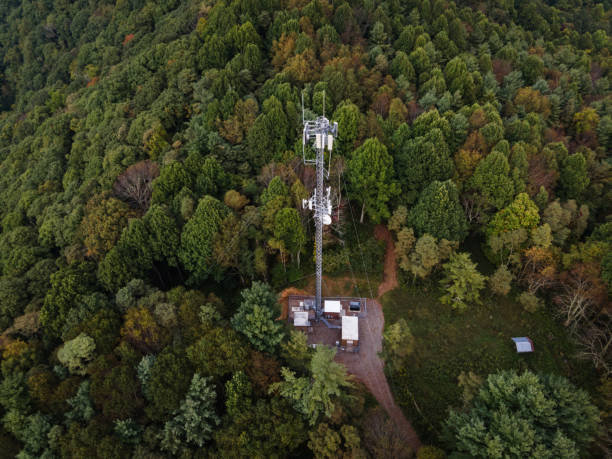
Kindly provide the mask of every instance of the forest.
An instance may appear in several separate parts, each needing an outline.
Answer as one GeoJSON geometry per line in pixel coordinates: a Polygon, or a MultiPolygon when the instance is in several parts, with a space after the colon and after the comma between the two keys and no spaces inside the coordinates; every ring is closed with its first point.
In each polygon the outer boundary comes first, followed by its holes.
{"type": "Polygon", "coordinates": [[[1,0],[0,11],[0,456],[23,458],[412,458],[563,458],[612,456],[612,1],[587,0],[1,0]],[[302,121],[323,114],[339,125],[329,167],[333,220],[325,229],[323,269],[327,285],[345,285],[350,295],[373,298],[383,275],[386,246],[374,234],[384,230],[393,242],[398,286],[380,298],[385,317],[381,357],[394,398],[420,437],[421,448],[410,448],[366,386],[335,360],[335,348],[309,346],[305,335],[280,319],[279,295],[287,288],[311,290],[314,270],[313,214],[301,204],[315,188],[315,170],[302,162],[302,121]],[[530,355],[518,355],[510,337],[530,336],[536,351],[530,355]]]}

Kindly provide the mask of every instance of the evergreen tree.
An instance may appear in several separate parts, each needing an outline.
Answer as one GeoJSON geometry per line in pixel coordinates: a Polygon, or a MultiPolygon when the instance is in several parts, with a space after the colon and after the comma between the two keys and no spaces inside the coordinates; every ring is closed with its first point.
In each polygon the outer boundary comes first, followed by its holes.
{"type": "MultiPolygon", "coordinates": [[[[399,179],[407,194],[406,199],[411,203],[415,201],[419,193],[433,181],[443,181],[451,178],[454,168],[449,149],[443,133],[435,119],[430,120],[426,123],[424,118],[420,117],[413,127],[413,133],[415,137],[406,139],[398,138],[400,144],[396,153],[396,160],[399,179]],[[423,135],[416,135],[420,130],[426,131],[423,135]],[[430,124],[429,128],[421,125],[430,124]]],[[[437,113],[435,110],[430,113],[437,113]]]]}
{"type": "Polygon", "coordinates": [[[310,377],[296,377],[294,372],[285,367],[281,371],[284,381],[272,385],[270,391],[277,391],[283,397],[291,401],[296,410],[306,416],[311,426],[316,424],[322,415],[328,418],[332,416],[336,402],[344,395],[344,390],[352,385],[343,366],[333,361],[335,350],[326,346],[317,346],[310,365],[310,377]]]}
{"type": "Polygon", "coordinates": [[[362,222],[366,211],[373,222],[378,222],[383,218],[388,218],[390,215],[388,203],[399,191],[398,187],[394,180],[393,158],[389,155],[385,146],[377,139],[369,139],[354,152],[352,158],[348,163],[348,175],[352,196],[362,204],[360,222],[362,222]]]}
{"type": "Polygon", "coordinates": [[[489,376],[473,400],[469,412],[452,411],[446,423],[447,432],[454,451],[474,457],[532,457],[539,455],[554,457],[579,457],[592,440],[599,420],[598,409],[592,405],[586,392],[575,387],[562,377],[554,375],[537,375],[528,371],[520,375],[512,371],[505,371],[489,376]]]}
{"type": "Polygon", "coordinates": [[[486,202],[495,208],[500,209],[507,205],[512,199],[514,194],[514,184],[510,174],[510,168],[506,156],[500,151],[495,150],[478,163],[474,173],[469,182],[469,185],[479,192],[484,198],[486,202]]]}
{"type": "Polygon", "coordinates": [[[161,450],[176,454],[184,443],[190,444],[200,448],[211,438],[216,427],[221,421],[215,411],[216,393],[210,378],[201,377],[197,372],[193,376],[185,399],[178,410],[174,414],[173,418],[166,422],[161,437],[161,450]]]}
{"type": "Polygon", "coordinates": [[[561,189],[564,197],[568,199],[580,199],[584,191],[588,186],[590,182],[588,174],[586,160],[581,153],[575,153],[569,156],[561,163],[560,180],[561,189]]]}
{"type": "Polygon", "coordinates": [[[442,287],[446,290],[446,294],[439,298],[441,302],[449,305],[454,309],[464,311],[471,304],[476,303],[480,303],[480,292],[485,286],[486,277],[480,274],[477,270],[476,264],[472,262],[468,253],[452,253],[449,262],[443,265],[444,271],[444,276],[441,281],[442,287]]]}
{"type": "Polygon", "coordinates": [[[460,203],[457,188],[451,180],[444,182],[434,181],[425,188],[421,194],[417,203],[410,211],[408,218],[409,225],[413,227],[418,236],[427,233],[436,237],[454,241],[462,241],[467,235],[468,226],[466,218],[460,203]]]}
{"type": "Polygon", "coordinates": [[[226,207],[213,197],[207,196],[201,199],[193,216],[186,224],[181,234],[181,241],[178,253],[179,258],[185,267],[191,274],[191,282],[196,283],[205,280],[215,269],[212,263],[213,238],[219,229],[222,221],[227,212],[226,207]]]}
{"type": "Polygon", "coordinates": [[[283,332],[281,323],[276,321],[278,313],[277,299],[275,294],[268,285],[260,282],[254,282],[250,288],[242,291],[242,301],[238,310],[231,320],[232,326],[238,331],[246,336],[247,338],[256,349],[272,353],[277,347],[283,339],[283,332]]]}

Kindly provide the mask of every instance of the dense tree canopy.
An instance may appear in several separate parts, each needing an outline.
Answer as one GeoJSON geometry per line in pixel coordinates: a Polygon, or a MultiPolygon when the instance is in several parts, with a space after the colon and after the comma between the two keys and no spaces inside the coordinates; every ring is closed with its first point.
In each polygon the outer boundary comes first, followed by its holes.
{"type": "Polygon", "coordinates": [[[534,454],[550,455],[557,457],[577,457],[594,434],[598,418],[598,411],[589,401],[584,391],[578,390],[562,377],[547,375],[541,376],[528,372],[519,375],[513,372],[502,372],[488,377],[472,402],[469,411],[465,413],[451,412],[447,422],[451,442],[455,450],[475,457],[502,457],[506,454],[515,457],[530,456],[534,454]]]}
{"type": "MultiPolygon", "coordinates": [[[[518,320],[551,330],[560,325],[567,335],[555,340],[569,364],[551,365],[552,351],[527,363],[571,374],[576,354],[584,358],[589,369],[571,376],[574,383],[586,387],[604,410],[611,394],[592,388],[610,386],[610,296],[612,292],[612,193],[611,10],[609,2],[513,2],[395,1],[165,0],[7,0],[0,2],[0,438],[6,455],[21,457],[347,457],[404,457],[408,450],[380,415],[366,419],[361,385],[351,384],[328,348],[308,348],[306,335],[288,330],[277,294],[288,287],[309,289],[314,267],[313,213],[302,205],[315,189],[314,167],[302,164],[302,120],[324,115],[340,124],[332,153],[325,154],[325,187],[330,187],[332,213],[323,236],[325,285],[337,295],[373,296],[384,269],[387,224],[395,245],[398,285],[462,307],[483,300],[484,306],[438,317],[499,316],[489,304],[513,305],[518,320]],[[486,272],[495,301],[483,286],[486,272]]],[[[554,391],[584,418],[582,425],[559,423],[559,433],[507,412],[477,394],[471,411],[451,416],[455,442],[444,444],[439,423],[418,412],[419,434],[437,446],[477,457],[485,443],[493,455],[514,446],[482,433],[501,416],[512,420],[510,431],[524,433],[517,443],[522,456],[587,454],[593,419],[586,396],[552,377],[503,376],[511,388],[528,379],[547,410],[554,391]]],[[[382,359],[398,403],[407,413],[422,402],[400,384],[406,374],[435,388],[446,372],[427,373],[417,344],[423,328],[400,316],[386,322],[382,359]]],[[[502,369],[525,367],[496,353],[478,360],[502,369]]],[[[461,355],[435,364],[464,366],[469,356],[461,355]]],[[[444,408],[460,397],[454,386],[444,408]]],[[[438,450],[425,448],[422,457],[438,450]]]]}

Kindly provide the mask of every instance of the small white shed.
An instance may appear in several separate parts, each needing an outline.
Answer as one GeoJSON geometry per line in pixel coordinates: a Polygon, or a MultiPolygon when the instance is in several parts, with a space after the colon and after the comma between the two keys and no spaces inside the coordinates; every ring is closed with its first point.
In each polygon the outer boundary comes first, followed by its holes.
{"type": "Polygon", "coordinates": [[[512,339],[516,345],[517,353],[529,353],[534,352],[534,347],[533,343],[531,339],[527,337],[514,337],[510,339],[512,339]]]}
{"type": "Polygon", "coordinates": [[[342,329],[341,338],[343,346],[357,346],[359,341],[358,323],[359,319],[357,316],[342,316],[342,329]]]}
{"type": "Polygon", "coordinates": [[[334,300],[324,300],[324,307],[323,311],[324,315],[328,318],[339,318],[341,314],[342,307],[340,301],[334,300]]]}
{"type": "Polygon", "coordinates": [[[310,323],[308,319],[308,312],[306,311],[298,311],[294,313],[294,326],[297,327],[306,327],[310,326],[310,323]]]}

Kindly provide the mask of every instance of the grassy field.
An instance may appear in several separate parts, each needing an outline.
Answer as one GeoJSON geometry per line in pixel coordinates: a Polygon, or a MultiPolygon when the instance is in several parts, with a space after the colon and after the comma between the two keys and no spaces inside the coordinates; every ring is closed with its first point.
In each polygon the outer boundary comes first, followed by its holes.
{"type": "Polygon", "coordinates": [[[446,418],[449,407],[460,405],[461,390],[457,385],[457,378],[461,371],[472,371],[483,377],[500,369],[531,370],[565,375],[576,384],[591,391],[596,383],[596,375],[589,363],[574,359],[575,349],[563,327],[555,322],[545,310],[532,314],[525,312],[519,304],[508,298],[485,298],[482,305],[473,307],[464,313],[457,313],[437,300],[442,293],[438,289],[412,288],[398,288],[382,297],[386,326],[402,318],[407,321],[416,339],[415,351],[402,371],[387,375],[396,399],[425,443],[438,443],[441,422],[446,418]],[[533,340],[535,349],[533,354],[518,354],[510,337],[527,336],[533,340]]]}

